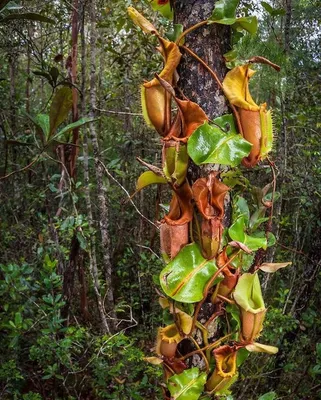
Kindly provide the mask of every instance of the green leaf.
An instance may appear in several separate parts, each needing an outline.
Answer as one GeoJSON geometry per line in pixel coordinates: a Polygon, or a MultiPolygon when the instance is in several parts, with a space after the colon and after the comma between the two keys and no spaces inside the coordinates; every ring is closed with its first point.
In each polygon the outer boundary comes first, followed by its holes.
{"type": "Polygon", "coordinates": [[[232,50],[224,54],[223,56],[226,62],[231,62],[236,60],[238,54],[236,49],[232,49],[232,50]]]}
{"type": "Polygon", "coordinates": [[[275,392],[269,392],[267,393],[263,394],[265,395],[260,396],[258,400],[274,400],[278,397],[277,396],[275,392]]]}
{"type": "MultiPolygon", "coordinates": [[[[179,24],[174,24],[173,27],[173,29],[166,34],[167,37],[170,41],[175,42],[179,37],[182,33],[184,28],[183,29],[183,25],[179,24]]],[[[181,43],[182,45],[184,40],[184,38],[181,43]]]]}
{"type": "Polygon", "coordinates": [[[48,72],[40,70],[35,70],[33,71],[32,71],[34,75],[40,76],[48,80],[49,84],[51,85],[53,84],[52,77],[48,72]]]}
{"type": "Polygon", "coordinates": [[[246,359],[247,359],[250,354],[250,352],[246,349],[244,348],[242,348],[238,350],[237,355],[237,367],[241,366],[246,359]]]}
{"type": "Polygon", "coordinates": [[[191,303],[200,301],[203,297],[203,292],[207,283],[217,270],[214,260],[206,260],[202,255],[199,246],[194,243],[186,246],[182,249],[174,259],[170,261],[168,265],[163,269],[160,275],[160,281],[162,288],[167,295],[177,301],[184,303],[191,303]]]}
{"type": "Polygon", "coordinates": [[[231,25],[235,23],[236,17],[235,15],[237,6],[238,6],[239,0],[220,0],[215,3],[215,7],[213,12],[210,18],[209,19],[209,23],[213,22],[227,25],[231,25]]]}
{"type": "Polygon", "coordinates": [[[74,129],[96,120],[95,118],[85,117],[84,117],[73,123],[69,124],[62,129],[55,135],[52,138],[52,140],[56,140],[61,136],[64,134],[65,134],[74,129]]]}
{"type": "Polygon", "coordinates": [[[233,24],[233,28],[237,30],[238,31],[245,30],[251,34],[251,35],[255,35],[257,31],[258,27],[258,23],[257,18],[256,16],[248,16],[250,17],[245,17],[237,18],[235,24],[233,24]]]}
{"type": "Polygon", "coordinates": [[[266,11],[271,14],[272,14],[273,10],[273,7],[271,5],[266,2],[262,1],[261,4],[266,11]]]}
{"type": "Polygon", "coordinates": [[[48,138],[50,126],[49,121],[49,115],[45,114],[37,114],[34,120],[36,125],[39,127],[40,127],[44,134],[45,138],[48,138]]]}
{"type": "Polygon", "coordinates": [[[16,312],[18,313],[15,313],[15,324],[16,326],[20,326],[22,323],[22,317],[20,312],[16,312]]]}
{"type": "Polygon", "coordinates": [[[171,9],[170,0],[154,0],[150,2],[153,9],[154,10],[159,12],[166,18],[172,20],[173,18],[173,10],[171,9]]]}
{"type": "Polygon", "coordinates": [[[205,372],[200,373],[199,369],[195,367],[184,371],[183,373],[177,375],[173,375],[168,382],[168,388],[170,392],[172,400],[197,400],[200,396],[203,391],[207,376],[205,372]]]}
{"type": "Polygon", "coordinates": [[[85,238],[82,233],[78,231],[76,235],[79,242],[80,246],[83,250],[86,250],[87,248],[87,242],[85,238]]]}
{"type": "Polygon", "coordinates": [[[287,14],[284,8],[274,8],[269,4],[268,3],[263,1],[261,4],[266,11],[272,16],[279,16],[287,14]]]}
{"type": "Polygon", "coordinates": [[[205,123],[196,130],[189,139],[188,144],[188,154],[197,165],[212,163],[223,164],[225,165],[236,166],[240,164],[242,159],[247,156],[250,152],[252,145],[244,139],[239,134],[226,134],[218,128],[205,123]]]}
{"type": "Polygon", "coordinates": [[[259,249],[260,248],[266,249],[267,247],[267,241],[266,237],[258,237],[250,236],[245,233],[245,217],[242,215],[237,219],[229,229],[228,231],[231,238],[231,239],[242,243],[246,245],[250,250],[255,251],[259,249]]]}
{"type": "Polygon", "coordinates": [[[72,90],[68,87],[65,86],[56,91],[56,93],[52,101],[49,114],[50,120],[50,126],[49,137],[51,137],[59,126],[63,122],[67,119],[69,113],[72,106],[72,90]]]}
{"type": "Polygon", "coordinates": [[[241,196],[237,196],[236,200],[233,201],[233,218],[235,221],[238,217],[243,216],[245,225],[249,225],[248,224],[250,217],[250,211],[247,202],[245,198],[241,196]]]}
{"type": "Polygon", "coordinates": [[[0,23],[6,22],[14,20],[30,20],[40,22],[50,23],[54,24],[56,22],[52,19],[47,17],[40,14],[34,13],[22,13],[20,14],[11,14],[1,19],[0,23]]]}
{"type": "Polygon", "coordinates": [[[136,190],[138,191],[152,184],[163,184],[167,183],[167,181],[165,177],[157,175],[157,174],[151,171],[147,171],[140,175],[140,176],[137,181],[136,186],[136,190]]]}
{"type": "Polygon", "coordinates": [[[220,117],[214,119],[213,123],[216,125],[218,125],[224,133],[232,134],[236,134],[238,133],[236,127],[233,115],[231,114],[227,114],[220,117]]]}
{"type": "Polygon", "coordinates": [[[267,245],[269,247],[274,246],[276,242],[276,238],[274,234],[272,232],[268,232],[267,245]]]}
{"type": "Polygon", "coordinates": [[[233,325],[233,329],[238,330],[239,330],[241,326],[240,313],[239,307],[235,304],[227,304],[226,308],[226,312],[230,314],[234,322],[233,325]]]}

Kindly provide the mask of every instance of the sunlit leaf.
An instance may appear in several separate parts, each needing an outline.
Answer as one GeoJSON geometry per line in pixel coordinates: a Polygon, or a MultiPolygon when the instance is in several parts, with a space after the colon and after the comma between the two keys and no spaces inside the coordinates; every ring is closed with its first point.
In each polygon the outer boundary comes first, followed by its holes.
{"type": "Polygon", "coordinates": [[[242,159],[250,153],[251,148],[251,144],[244,139],[240,135],[234,134],[226,134],[218,128],[205,123],[196,130],[190,138],[188,142],[188,154],[197,165],[209,163],[214,163],[233,166],[236,166],[240,164],[242,159]]]}
{"type": "Polygon", "coordinates": [[[56,140],[62,136],[62,135],[67,133],[73,130],[74,129],[89,123],[95,121],[96,119],[94,118],[84,117],[73,123],[69,124],[62,129],[50,139],[55,140],[56,140]]]}
{"type": "Polygon", "coordinates": [[[238,6],[239,0],[218,0],[220,1],[216,1],[214,10],[210,18],[209,19],[209,23],[213,22],[227,25],[231,25],[235,22],[236,18],[235,14],[237,6],[238,6]]]}
{"type": "Polygon", "coordinates": [[[168,382],[168,388],[170,392],[172,400],[198,400],[203,390],[206,382],[207,376],[206,372],[200,373],[199,369],[195,367],[184,371],[183,373],[171,377],[168,382]]]}
{"type": "Polygon", "coordinates": [[[147,171],[143,173],[142,173],[138,179],[136,185],[136,190],[138,191],[152,184],[163,184],[167,183],[167,181],[165,177],[157,175],[157,174],[151,171],[147,171]]]}
{"type": "Polygon", "coordinates": [[[140,27],[145,33],[149,33],[154,34],[152,33],[157,33],[157,31],[155,27],[141,14],[133,7],[128,7],[128,9],[127,10],[129,15],[135,24],[136,25],[140,27]]]}
{"type": "Polygon", "coordinates": [[[162,271],[160,275],[160,281],[162,288],[167,295],[177,301],[185,303],[191,303],[199,301],[203,298],[203,293],[205,286],[209,280],[217,270],[216,263],[212,260],[206,260],[202,255],[199,246],[194,243],[184,247],[178,254],[162,271]]]}
{"type": "Polygon", "coordinates": [[[245,30],[251,34],[251,35],[255,35],[257,31],[258,27],[258,21],[256,16],[250,16],[246,17],[237,18],[234,25],[233,23],[233,28],[237,30],[245,30]]]}
{"type": "Polygon", "coordinates": [[[245,223],[245,217],[242,215],[237,219],[229,229],[228,231],[230,236],[232,240],[245,244],[250,250],[254,251],[259,249],[260,248],[266,249],[267,247],[267,241],[266,237],[257,237],[251,236],[245,233],[246,226],[245,223]]]}

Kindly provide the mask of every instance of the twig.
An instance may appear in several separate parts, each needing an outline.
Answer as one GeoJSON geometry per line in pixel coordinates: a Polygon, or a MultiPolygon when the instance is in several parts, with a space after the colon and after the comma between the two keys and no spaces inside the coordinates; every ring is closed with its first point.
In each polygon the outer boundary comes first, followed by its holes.
{"type": "Polygon", "coordinates": [[[112,110],[108,110],[97,108],[94,109],[97,111],[99,111],[103,113],[119,115],[124,115],[139,116],[143,117],[143,114],[141,113],[137,113],[121,111],[112,110]]]}
{"type": "Polygon", "coordinates": [[[181,40],[189,33],[200,27],[205,25],[208,24],[208,20],[204,20],[188,28],[184,31],[181,34],[176,41],[176,44],[179,45],[180,45],[181,40]]]}
{"type": "Polygon", "coordinates": [[[126,194],[128,198],[128,201],[132,204],[136,211],[141,217],[159,230],[159,228],[155,223],[150,220],[140,212],[140,211],[134,202],[133,202],[129,193],[115,177],[109,172],[107,168],[101,160],[98,160],[98,161],[102,166],[103,167],[106,174],[123,190],[126,194]]]}

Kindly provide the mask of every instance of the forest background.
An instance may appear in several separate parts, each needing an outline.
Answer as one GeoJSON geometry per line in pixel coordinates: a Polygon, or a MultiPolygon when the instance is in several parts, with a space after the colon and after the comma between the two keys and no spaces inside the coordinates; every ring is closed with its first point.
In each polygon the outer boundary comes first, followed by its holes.
{"type": "MultiPolygon", "coordinates": [[[[0,51],[2,63],[0,71],[0,208],[0,297],[0,399],[161,399],[162,370],[143,361],[153,350],[157,327],[163,323],[157,294],[158,276],[163,264],[159,256],[159,241],[156,220],[159,190],[151,187],[129,200],[135,189],[136,178],[144,170],[135,157],[158,164],[161,148],[155,133],[143,122],[138,87],[144,79],[149,80],[161,64],[161,58],[153,52],[157,42],[137,29],[127,15],[127,7],[131,5],[142,11],[164,33],[171,29],[170,22],[152,10],[147,1],[104,0],[32,1],[0,1],[0,51]],[[60,102],[67,89],[70,93],[69,103],[60,102]]],[[[233,387],[230,399],[321,399],[321,320],[320,316],[321,264],[321,186],[320,113],[321,53],[320,2],[316,0],[275,0],[268,2],[240,1],[239,15],[256,14],[259,20],[259,30],[255,36],[245,35],[236,47],[240,58],[246,59],[256,55],[267,57],[281,66],[279,75],[263,67],[251,83],[252,96],[259,102],[267,101],[273,109],[277,137],[272,155],[278,170],[276,216],[273,229],[278,241],[268,256],[276,260],[292,261],[292,266],[264,280],[263,287],[268,311],[263,335],[265,342],[278,346],[280,350],[276,356],[251,355],[242,367],[239,380],[233,387]]],[[[269,170],[260,167],[243,173],[262,187],[269,179],[269,170]]]]}

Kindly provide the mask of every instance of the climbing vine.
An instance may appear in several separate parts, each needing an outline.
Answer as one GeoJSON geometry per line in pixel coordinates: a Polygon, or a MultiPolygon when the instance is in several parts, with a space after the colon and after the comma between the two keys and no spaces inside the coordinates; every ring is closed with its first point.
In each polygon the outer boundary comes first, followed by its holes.
{"type": "MultiPolygon", "coordinates": [[[[161,250],[166,265],[160,273],[160,285],[163,291],[158,301],[164,312],[165,326],[158,329],[155,357],[147,357],[147,361],[164,366],[164,399],[190,400],[205,399],[228,394],[230,386],[238,379],[238,368],[251,352],[262,352],[274,354],[279,350],[275,347],[257,342],[262,330],[266,311],[260,283],[259,272],[272,273],[291,263],[264,263],[266,250],[276,242],[272,231],[273,205],[275,190],[275,166],[268,156],[272,149],[273,133],[272,115],[266,104],[257,105],[249,92],[249,81],[254,72],[252,65],[258,63],[268,65],[279,71],[279,67],[263,57],[258,56],[241,63],[237,60],[234,49],[225,56],[230,68],[222,83],[213,70],[184,44],[185,37],[193,30],[203,25],[215,23],[229,25],[236,32],[247,31],[252,34],[257,30],[257,19],[251,16],[236,18],[237,0],[221,0],[216,2],[212,17],[184,31],[179,27],[175,27],[176,34],[170,41],[162,37],[155,27],[131,6],[128,11],[134,23],[146,33],[157,37],[164,64],[162,71],[141,87],[142,109],[147,124],[155,129],[161,137],[162,151],[162,167],[154,166],[139,160],[148,169],[137,180],[137,192],[152,184],[168,185],[172,193],[169,209],[159,223],[161,250]],[[182,56],[181,48],[202,64],[209,73],[209,79],[215,79],[228,101],[232,114],[223,115],[211,121],[199,105],[187,98],[178,87],[178,67],[182,56]],[[272,182],[262,189],[253,187],[241,173],[239,166],[251,168],[265,159],[272,170],[272,182]],[[197,165],[215,164],[215,168],[194,181],[189,177],[188,168],[191,162],[197,165]],[[232,198],[231,216],[226,215],[232,198]]],[[[171,19],[172,15],[168,1],[153,1],[153,8],[171,19]]]]}

